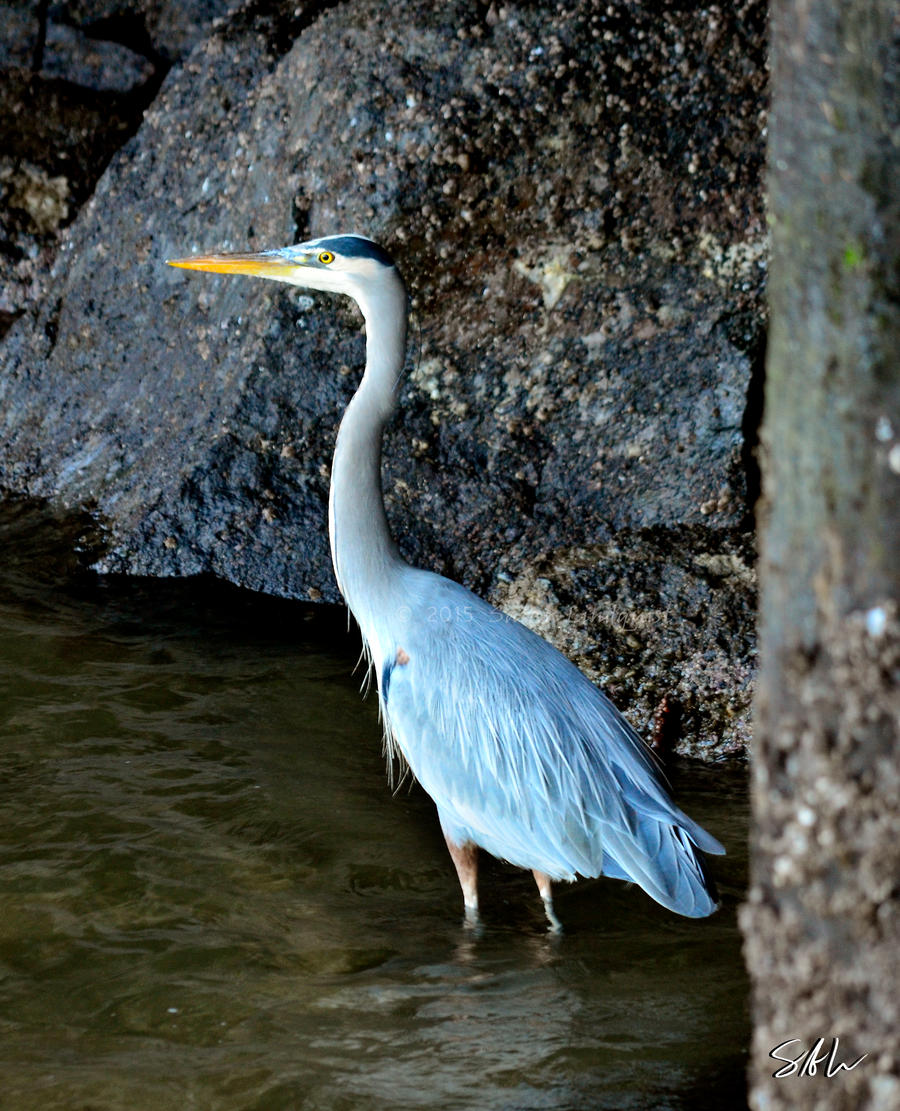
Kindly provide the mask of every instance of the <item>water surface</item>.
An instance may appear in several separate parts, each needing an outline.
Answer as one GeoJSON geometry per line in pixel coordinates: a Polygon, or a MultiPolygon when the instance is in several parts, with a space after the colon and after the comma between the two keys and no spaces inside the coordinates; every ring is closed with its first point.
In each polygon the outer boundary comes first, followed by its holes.
{"type": "Polygon", "coordinates": [[[103,582],[65,572],[58,555],[73,540],[20,507],[0,511],[0,1104],[10,1111],[165,1111],[184,1108],[475,1111],[739,1108],[743,1105],[748,993],[734,914],[745,884],[746,786],[741,773],[690,766],[673,770],[679,802],[726,844],[729,856],[714,863],[725,905],[715,917],[700,922],[676,918],[636,889],[611,880],[560,888],[556,902],[566,933],[550,937],[530,877],[485,859],[482,868],[483,928],[478,934],[462,926],[459,890],[429,800],[416,789],[391,793],[386,784],[375,706],[360,699],[355,643],[339,610],[313,610],[203,583],[103,582]]]}

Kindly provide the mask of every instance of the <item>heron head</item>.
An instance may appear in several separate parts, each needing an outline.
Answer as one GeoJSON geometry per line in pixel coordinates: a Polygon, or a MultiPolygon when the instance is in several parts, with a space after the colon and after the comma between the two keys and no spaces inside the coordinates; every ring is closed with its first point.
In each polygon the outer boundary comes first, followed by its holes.
{"type": "Polygon", "coordinates": [[[368,290],[390,274],[399,280],[399,275],[389,254],[372,240],[353,234],[320,238],[288,247],[251,254],[215,254],[167,260],[168,264],[180,268],[221,273],[247,274],[284,282],[299,287],[346,294],[362,302],[368,290]]]}

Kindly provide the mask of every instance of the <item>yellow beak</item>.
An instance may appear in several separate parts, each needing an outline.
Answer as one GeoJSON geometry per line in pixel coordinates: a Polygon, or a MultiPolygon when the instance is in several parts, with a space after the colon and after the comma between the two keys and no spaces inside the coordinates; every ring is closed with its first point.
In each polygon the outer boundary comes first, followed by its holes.
{"type": "Polygon", "coordinates": [[[285,281],[298,267],[298,259],[289,260],[273,252],[257,254],[223,254],[203,255],[187,258],[166,260],[168,265],[179,268],[208,272],[252,275],[285,281]]]}

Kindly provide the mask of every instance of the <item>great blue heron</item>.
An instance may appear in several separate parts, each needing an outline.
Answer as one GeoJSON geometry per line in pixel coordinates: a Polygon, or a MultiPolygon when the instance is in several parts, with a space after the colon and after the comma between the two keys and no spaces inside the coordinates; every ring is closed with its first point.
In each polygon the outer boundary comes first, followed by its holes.
{"type": "Polygon", "coordinates": [[[342,234],[256,254],[209,255],[170,261],[173,266],[213,272],[251,274],[305,288],[347,294],[359,304],[366,326],[366,365],[362,380],[340,423],[332,467],[329,512],[331,550],[338,586],[359,626],[376,677],[389,754],[404,759],[434,803],[462,889],[467,919],[477,920],[477,848],[533,872],[552,929],[560,928],[552,906],[551,881],[603,875],[635,882],[662,905],[689,917],[703,917],[716,910],[714,890],[700,851],[723,853],[721,844],[673,804],[648,748],[614,706],[575,666],[546,641],[455,582],[405,563],[391,538],[384,509],[381,480],[382,434],[392,412],[406,346],[407,296],[403,280],[388,253],[366,237],[342,234]]]}

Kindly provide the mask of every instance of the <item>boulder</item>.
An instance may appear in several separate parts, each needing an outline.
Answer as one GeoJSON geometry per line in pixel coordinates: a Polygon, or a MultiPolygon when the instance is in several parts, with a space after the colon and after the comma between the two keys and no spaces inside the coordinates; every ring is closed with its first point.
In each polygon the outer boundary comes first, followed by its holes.
{"type": "MultiPolygon", "coordinates": [[[[332,232],[359,231],[379,240],[395,255],[413,295],[412,342],[397,415],[385,442],[385,485],[389,518],[405,556],[527,611],[523,593],[536,575],[580,609],[631,598],[620,580],[653,563],[652,585],[632,592],[653,613],[687,598],[690,659],[727,640],[714,669],[726,688],[702,728],[728,750],[744,735],[752,661],[752,504],[758,484],[753,460],[762,356],[765,238],[761,199],[765,5],[649,14],[640,4],[441,5],[363,1],[339,5],[254,4],[233,14],[170,73],[134,137],[118,153],[67,233],[39,306],[18,320],[5,339],[0,387],[0,486],[98,515],[108,539],[99,570],[154,575],[211,573],[246,587],[297,598],[336,601],[325,527],[329,457],[337,423],[358,379],[365,352],[360,318],[350,304],[254,280],[175,272],[163,260],[201,250],[262,249],[332,232]],[[727,583],[738,632],[718,641],[722,606],[706,604],[712,582],[727,583]],[[682,587],[664,585],[667,549],[682,587]],[[734,690],[728,690],[727,659],[734,659],[734,690]]],[[[603,632],[594,608],[571,639],[545,630],[591,670],[589,644],[603,632]]],[[[630,699],[639,718],[649,717],[658,688],[630,699]]]]}

